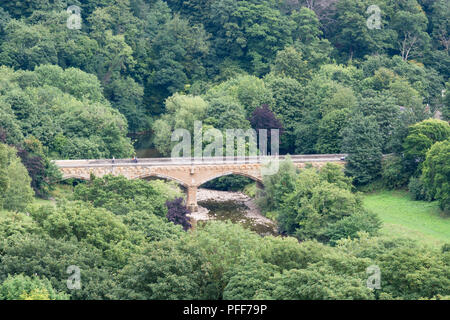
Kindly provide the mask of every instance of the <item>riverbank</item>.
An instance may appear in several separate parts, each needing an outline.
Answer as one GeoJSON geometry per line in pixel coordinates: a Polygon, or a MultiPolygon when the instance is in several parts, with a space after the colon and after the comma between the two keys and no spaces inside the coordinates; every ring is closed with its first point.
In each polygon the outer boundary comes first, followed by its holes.
{"type": "Polygon", "coordinates": [[[276,234],[277,227],[275,222],[263,216],[252,198],[240,192],[219,191],[201,188],[197,192],[197,200],[199,204],[198,212],[192,213],[189,216],[196,221],[221,220],[230,220],[236,223],[240,223],[261,234],[276,234]]]}

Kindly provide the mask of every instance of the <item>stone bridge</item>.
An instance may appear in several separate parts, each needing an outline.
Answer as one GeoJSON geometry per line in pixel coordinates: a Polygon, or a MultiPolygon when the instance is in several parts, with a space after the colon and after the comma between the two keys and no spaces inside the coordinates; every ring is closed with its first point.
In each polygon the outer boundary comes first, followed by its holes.
{"type": "MultiPolygon", "coordinates": [[[[62,173],[64,179],[74,178],[78,179],[89,180],[92,174],[99,178],[109,174],[117,176],[122,175],[129,179],[142,179],[154,177],[176,181],[187,190],[187,206],[193,212],[197,211],[197,188],[203,184],[216,178],[233,174],[247,177],[262,185],[262,179],[269,162],[273,164],[285,158],[283,155],[278,157],[214,158],[193,159],[189,158],[162,158],[140,159],[136,162],[130,159],[102,160],[58,160],[54,161],[62,173]]],[[[301,168],[308,163],[315,167],[321,167],[327,163],[333,163],[344,164],[345,154],[297,155],[290,157],[296,167],[301,168]]]]}

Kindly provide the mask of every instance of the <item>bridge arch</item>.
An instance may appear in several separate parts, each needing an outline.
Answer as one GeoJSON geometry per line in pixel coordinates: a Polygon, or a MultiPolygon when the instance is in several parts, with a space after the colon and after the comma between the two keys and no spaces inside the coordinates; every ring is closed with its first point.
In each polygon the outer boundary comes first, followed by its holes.
{"type": "Polygon", "coordinates": [[[173,181],[177,182],[178,184],[187,189],[189,186],[189,184],[182,180],[169,175],[167,175],[159,173],[148,173],[140,175],[139,175],[133,178],[138,179],[143,179],[152,177],[159,178],[166,180],[173,181]]]}
{"type": "Polygon", "coordinates": [[[198,184],[198,186],[200,186],[206,183],[218,178],[227,176],[232,175],[236,175],[246,177],[256,182],[261,185],[263,185],[263,182],[261,178],[248,173],[236,171],[228,171],[230,172],[219,173],[221,174],[216,174],[212,176],[205,179],[198,184]]]}
{"type": "Polygon", "coordinates": [[[64,181],[70,179],[77,179],[87,181],[91,180],[90,179],[90,177],[88,177],[81,175],[76,174],[73,174],[69,175],[64,175],[61,179],[60,181],[64,181]]]}

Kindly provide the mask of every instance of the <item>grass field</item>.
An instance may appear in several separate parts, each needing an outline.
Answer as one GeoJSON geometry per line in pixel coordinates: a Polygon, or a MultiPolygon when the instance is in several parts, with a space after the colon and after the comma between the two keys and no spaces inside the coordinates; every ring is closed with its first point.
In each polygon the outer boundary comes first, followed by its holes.
{"type": "Polygon", "coordinates": [[[439,246],[447,242],[450,243],[450,217],[445,217],[439,208],[437,202],[413,201],[406,191],[383,191],[379,192],[366,194],[363,197],[365,207],[377,213],[383,222],[382,234],[390,236],[396,236],[413,238],[425,244],[439,246]]]}

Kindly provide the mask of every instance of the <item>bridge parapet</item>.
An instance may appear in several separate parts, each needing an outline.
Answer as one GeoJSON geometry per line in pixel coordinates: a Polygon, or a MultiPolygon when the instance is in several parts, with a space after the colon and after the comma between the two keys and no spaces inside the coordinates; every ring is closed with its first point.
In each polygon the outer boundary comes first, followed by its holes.
{"type": "MultiPolygon", "coordinates": [[[[143,158],[138,160],[137,162],[131,159],[99,159],[91,160],[87,159],[77,160],[54,160],[53,162],[59,167],[89,167],[118,165],[127,166],[139,166],[137,165],[153,166],[168,165],[166,166],[179,165],[203,165],[216,164],[220,165],[229,164],[252,163],[261,163],[267,161],[281,161],[287,158],[288,156],[278,156],[260,157],[215,157],[193,158],[143,158]]],[[[294,163],[301,162],[318,162],[322,161],[329,162],[336,162],[343,161],[347,155],[345,154],[320,154],[316,155],[293,155],[289,157],[294,163]]]]}

